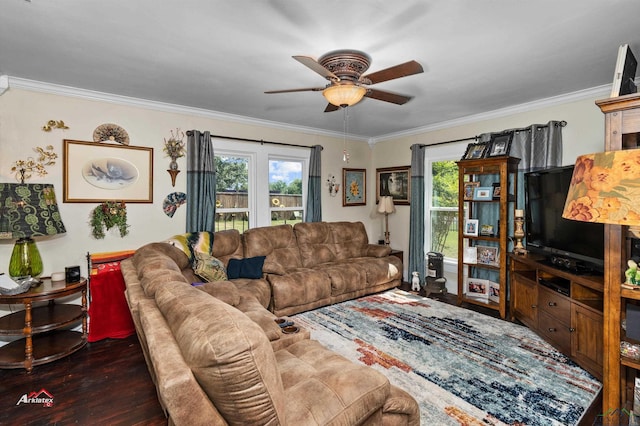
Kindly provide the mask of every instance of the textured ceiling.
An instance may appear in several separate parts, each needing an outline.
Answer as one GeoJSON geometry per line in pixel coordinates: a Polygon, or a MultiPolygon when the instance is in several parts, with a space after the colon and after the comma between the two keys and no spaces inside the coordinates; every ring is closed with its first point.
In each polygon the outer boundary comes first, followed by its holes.
{"type": "Polygon", "coordinates": [[[405,1],[371,0],[271,0],[161,0],[3,0],[0,9],[0,75],[192,107],[289,125],[340,132],[344,129],[342,112],[323,113],[326,102],[319,91],[264,95],[267,90],[324,86],[326,80],[290,57],[295,54],[317,57],[334,49],[358,49],[372,56],[371,72],[411,60],[422,63],[424,73],[378,84],[374,88],[416,96],[409,103],[400,106],[367,98],[349,110],[349,133],[358,137],[375,138],[555,96],[611,84],[619,44],[627,43],[640,55],[640,0],[540,0],[532,1],[496,0],[405,1]]]}

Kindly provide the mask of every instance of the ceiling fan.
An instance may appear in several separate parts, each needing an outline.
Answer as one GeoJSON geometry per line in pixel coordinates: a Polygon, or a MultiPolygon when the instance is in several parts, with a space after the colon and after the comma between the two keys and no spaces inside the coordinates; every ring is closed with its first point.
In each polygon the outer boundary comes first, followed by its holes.
{"type": "Polygon", "coordinates": [[[308,56],[293,56],[293,58],[331,82],[323,87],[318,87],[269,91],[263,92],[267,94],[309,91],[321,91],[329,103],[324,112],[336,111],[341,108],[354,105],[366,97],[400,105],[405,104],[413,97],[371,88],[366,86],[424,72],[422,67],[417,61],[411,61],[365,75],[361,75],[369,68],[371,61],[370,56],[363,52],[355,50],[336,50],[325,54],[317,60],[308,56]]]}

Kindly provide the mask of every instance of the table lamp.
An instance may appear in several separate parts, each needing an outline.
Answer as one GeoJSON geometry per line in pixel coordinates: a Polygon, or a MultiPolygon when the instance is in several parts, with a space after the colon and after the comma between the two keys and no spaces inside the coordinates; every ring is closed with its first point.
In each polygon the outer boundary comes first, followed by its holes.
{"type": "Polygon", "coordinates": [[[384,235],[385,239],[385,245],[390,245],[390,240],[389,236],[390,236],[388,224],[388,215],[395,212],[395,207],[393,201],[393,196],[381,196],[379,202],[378,208],[378,212],[385,215],[385,231],[384,235]]]}
{"type": "Polygon", "coordinates": [[[65,233],[66,231],[59,212],[53,185],[49,184],[0,183],[0,238],[7,239],[17,239],[9,263],[9,276],[14,277],[37,277],[43,272],[43,266],[41,257],[33,237],[48,236],[65,233]]]}
{"type": "Polygon", "coordinates": [[[628,149],[583,155],[577,158],[563,213],[563,218],[580,221],[633,226],[640,225],[640,149],[628,149]]]}

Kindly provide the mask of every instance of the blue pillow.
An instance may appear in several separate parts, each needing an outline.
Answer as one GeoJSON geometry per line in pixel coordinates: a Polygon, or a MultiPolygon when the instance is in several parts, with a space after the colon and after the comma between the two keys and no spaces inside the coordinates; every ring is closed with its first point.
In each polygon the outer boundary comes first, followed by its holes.
{"type": "Polygon", "coordinates": [[[244,278],[257,279],[262,278],[263,272],[263,266],[266,256],[257,256],[257,257],[238,259],[230,259],[227,266],[227,273],[228,279],[244,278]]]}

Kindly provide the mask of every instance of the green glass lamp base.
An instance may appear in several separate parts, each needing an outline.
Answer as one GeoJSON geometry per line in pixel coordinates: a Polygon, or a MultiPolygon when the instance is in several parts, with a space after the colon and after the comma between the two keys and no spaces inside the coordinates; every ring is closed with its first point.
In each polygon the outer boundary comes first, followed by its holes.
{"type": "Polygon", "coordinates": [[[28,277],[26,276],[37,277],[43,272],[43,263],[38,249],[35,242],[32,238],[21,238],[16,241],[10,260],[9,267],[9,275],[12,277],[28,277]]]}

